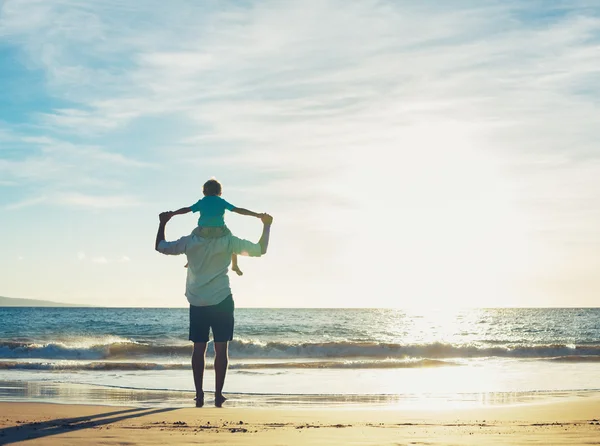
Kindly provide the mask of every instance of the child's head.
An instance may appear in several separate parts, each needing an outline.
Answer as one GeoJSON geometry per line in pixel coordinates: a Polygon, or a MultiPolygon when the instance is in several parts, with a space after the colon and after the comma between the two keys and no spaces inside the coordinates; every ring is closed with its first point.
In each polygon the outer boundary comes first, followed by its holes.
{"type": "Polygon", "coordinates": [[[211,179],[206,182],[203,187],[203,192],[205,196],[220,196],[222,192],[222,187],[220,183],[215,179],[211,179]]]}

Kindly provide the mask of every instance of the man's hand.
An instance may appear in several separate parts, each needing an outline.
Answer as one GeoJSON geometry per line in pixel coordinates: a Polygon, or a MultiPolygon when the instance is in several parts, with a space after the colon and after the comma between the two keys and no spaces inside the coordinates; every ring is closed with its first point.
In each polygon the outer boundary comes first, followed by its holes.
{"type": "Polygon", "coordinates": [[[266,213],[262,213],[264,214],[260,214],[260,218],[263,224],[267,225],[271,225],[273,221],[273,217],[270,215],[266,213]]]}
{"type": "Polygon", "coordinates": [[[159,221],[162,223],[166,223],[172,218],[173,214],[173,212],[171,211],[166,211],[168,212],[163,212],[159,214],[159,221]]]}

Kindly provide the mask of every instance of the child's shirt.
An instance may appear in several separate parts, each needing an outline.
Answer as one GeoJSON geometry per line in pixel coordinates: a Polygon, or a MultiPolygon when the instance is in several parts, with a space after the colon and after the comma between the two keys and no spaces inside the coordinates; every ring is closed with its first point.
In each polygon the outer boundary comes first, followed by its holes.
{"type": "Polygon", "coordinates": [[[190,208],[192,212],[199,212],[200,216],[198,222],[198,226],[207,227],[225,226],[224,217],[224,211],[227,210],[231,211],[236,207],[218,196],[205,196],[193,205],[190,208]]]}

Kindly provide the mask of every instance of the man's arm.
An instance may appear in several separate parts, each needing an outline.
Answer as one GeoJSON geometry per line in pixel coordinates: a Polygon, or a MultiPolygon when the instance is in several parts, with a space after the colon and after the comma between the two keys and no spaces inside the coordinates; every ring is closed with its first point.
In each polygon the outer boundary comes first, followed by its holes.
{"type": "Polygon", "coordinates": [[[273,217],[268,214],[260,214],[261,221],[263,222],[263,229],[261,237],[258,243],[256,243],[246,240],[240,239],[234,236],[231,237],[232,246],[232,254],[236,254],[254,257],[259,257],[267,252],[270,235],[270,228],[272,224],[273,217]]]}
{"type": "Polygon", "coordinates": [[[166,255],[180,255],[186,253],[187,248],[192,236],[190,235],[182,237],[175,241],[166,241],[165,236],[165,229],[167,222],[172,218],[172,212],[164,212],[159,215],[160,221],[155,244],[155,249],[159,252],[166,255]]]}
{"type": "Polygon", "coordinates": [[[265,213],[260,215],[261,220],[263,223],[263,229],[261,237],[259,241],[261,248],[261,253],[264,254],[267,252],[269,242],[270,234],[270,228],[274,218],[270,215],[265,213]]]}
{"type": "Polygon", "coordinates": [[[173,214],[172,212],[164,212],[159,215],[159,227],[157,233],[155,245],[155,250],[159,251],[158,250],[158,246],[160,242],[165,240],[165,228],[168,221],[169,221],[173,214]]]}
{"type": "Polygon", "coordinates": [[[256,213],[247,209],[243,208],[235,207],[230,211],[237,213],[241,215],[251,216],[259,218],[261,218],[261,214],[262,216],[263,214],[256,213]]]}

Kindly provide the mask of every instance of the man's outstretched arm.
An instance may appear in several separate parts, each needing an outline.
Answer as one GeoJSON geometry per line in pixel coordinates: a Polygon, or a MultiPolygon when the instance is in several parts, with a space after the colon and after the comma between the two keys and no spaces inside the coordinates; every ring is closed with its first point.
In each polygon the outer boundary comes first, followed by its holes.
{"type": "Polygon", "coordinates": [[[160,221],[155,244],[156,251],[166,255],[178,255],[185,254],[187,249],[188,244],[191,238],[191,235],[185,236],[173,241],[166,241],[165,234],[165,228],[168,221],[172,218],[173,214],[172,212],[164,212],[159,215],[160,221]]]}
{"type": "Polygon", "coordinates": [[[260,214],[260,218],[263,223],[263,229],[262,234],[258,243],[245,240],[232,236],[230,239],[232,243],[231,247],[232,251],[232,254],[237,254],[247,256],[258,257],[265,254],[267,252],[270,235],[270,229],[274,218],[268,214],[260,214]]]}
{"type": "Polygon", "coordinates": [[[260,215],[261,220],[263,223],[263,229],[261,237],[259,241],[261,248],[261,253],[264,254],[267,252],[269,242],[270,234],[270,228],[274,218],[270,215],[265,213],[260,215]]]}
{"type": "Polygon", "coordinates": [[[165,240],[165,228],[167,223],[170,219],[174,213],[168,212],[164,212],[159,215],[159,225],[156,238],[155,246],[155,250],[159,251],[158,250],[158,246],[160,242],[165,240]]]}

